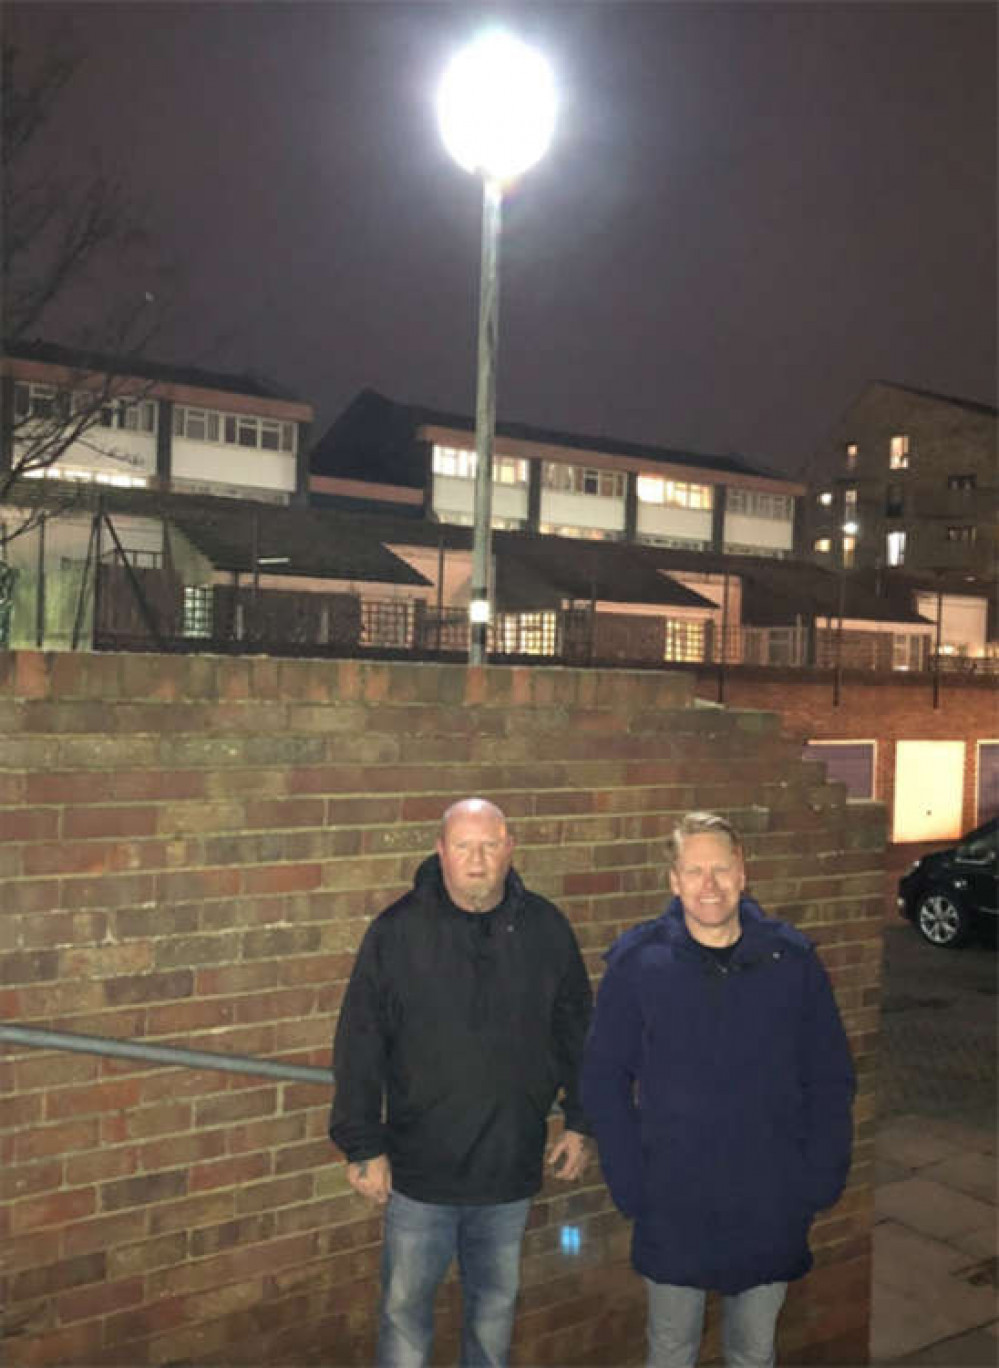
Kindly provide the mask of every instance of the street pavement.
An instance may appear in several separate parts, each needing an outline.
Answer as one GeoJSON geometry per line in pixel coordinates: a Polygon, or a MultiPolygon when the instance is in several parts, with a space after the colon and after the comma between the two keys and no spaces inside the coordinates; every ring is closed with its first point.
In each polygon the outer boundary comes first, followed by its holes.
{"type": "Polygon", "coordinates": [[[871,1365],[936,1365],[940,1368],[996,1368],[999,1363],[999,1308],[997,1297],[996,1122],[996,999],[998,958],[994,947],[977,945],[954,952],[929,946],[908,923],[891,921],[886,928],[883,1010],[879,1063],[871,1351],[871,1365]]]}

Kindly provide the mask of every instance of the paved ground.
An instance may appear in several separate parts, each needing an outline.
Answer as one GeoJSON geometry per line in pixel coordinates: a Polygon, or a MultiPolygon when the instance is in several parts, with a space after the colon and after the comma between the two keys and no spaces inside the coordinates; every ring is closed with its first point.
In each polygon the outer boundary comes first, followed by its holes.
{"type": "Polygon", "coordinates": [[[887,926],[883,1018],[879,1067],[879,1119],[871,1351],[871,1364],[937,1365],[941,1368],[992,1368],[999,1362],[997,1330],[996,1098],[996,1039],[997,953],[984,945],[948,953],[925,944],[914,929],[900,922],[887,926]]]}

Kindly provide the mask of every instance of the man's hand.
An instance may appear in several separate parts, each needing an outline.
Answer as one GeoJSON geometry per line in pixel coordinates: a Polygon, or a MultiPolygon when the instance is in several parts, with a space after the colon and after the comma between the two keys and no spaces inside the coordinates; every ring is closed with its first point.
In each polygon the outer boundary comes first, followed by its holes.
{"type": "Polygon", "coordinates": [[[578,1179],[585,1170],[589,1158],[585,1135],[571,1130],[566,1130],[550,1148],[547,1158],[547,1163],[557,1178],[568,1181],[578,1179]]]}
{"type": "Polygon", "coordinates": [[[392,1189],[391,1168],[387,1155],[381,1155],[347,1165],[347,1177],[350,1184],[357,1193],[378,1205],[385,1205],[392,1189]]]}

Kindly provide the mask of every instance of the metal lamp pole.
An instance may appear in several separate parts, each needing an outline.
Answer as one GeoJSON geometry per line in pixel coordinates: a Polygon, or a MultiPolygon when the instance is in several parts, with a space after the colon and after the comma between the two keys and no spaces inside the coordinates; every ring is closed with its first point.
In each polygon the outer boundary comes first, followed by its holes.
{"type": "Polygon", "coordinates": [[[503,189],[537,162],[550,144],[555,118],[555,79],[544,59],[519,40],[501,30],[489,30],[454,57],[445,71],[437,100],[441,135],[449,153],[463,169],[483,179],[483,204],[475,434],[476,454],[472,579],[469,612],[469,664],[482,665],[486,661],[489,623],[492,615],[491,572],[491,521],[498,337],[498,271],[503,189]]]}
{"type": "Polygon", "coordinates": [[[832,705],[837,708],[840,704],[842,673],[842,663],[847,570],[846,551],[846,537],[855,537],[859,526],[853,521],[844,523],[841,529],[840,546],[840,559],[838,593],[838,617],[835,647],[835,657],[832,705]]]}
{"type": "Polygon", "coordinates": [[[476,448],[472,582],[471,586],[469,664],[478,666],[486,662],[488,629],[491,616],[491,519],[498,341],[499,247],[503,190],[501,181],[483,174],[483,204],[477,366],[476,422],[475,426],[476,448]]]}

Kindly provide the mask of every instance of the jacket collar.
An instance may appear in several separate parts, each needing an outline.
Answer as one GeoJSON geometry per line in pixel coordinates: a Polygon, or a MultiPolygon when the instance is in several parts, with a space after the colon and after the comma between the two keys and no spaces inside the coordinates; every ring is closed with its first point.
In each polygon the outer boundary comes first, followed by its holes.
{"type": "MultiPolygon", "coordinates": [[[[414,875],[414,892],[443,909],[459,914],[463,917],[469,915],[452,902],[443,880],[439,856],[435,853],[422,861],[414,875]]],[[[524,900],[525,887],[516,870],[511,868],[507,875],[503,898],[494,911],[504,908],[512,915],[518,913],[524,900]]]]}
{"type": "MultiPolygon", "coordinates": [[[[769,953],[769,932],[774,924],[765,914],[757,902],[743,893],[740,897],[738,910],[741,930],[741,937],[733,957],[733,962],[749,965],[769,953]]],[[[691,935],[686,925],[680,898],[675,896],[669,902],[665,911],[654,925],[660,929],[662,936],[675,950],[685,954],[703,956],[703,948],[691,935]]]]}

